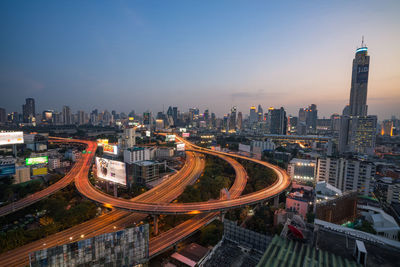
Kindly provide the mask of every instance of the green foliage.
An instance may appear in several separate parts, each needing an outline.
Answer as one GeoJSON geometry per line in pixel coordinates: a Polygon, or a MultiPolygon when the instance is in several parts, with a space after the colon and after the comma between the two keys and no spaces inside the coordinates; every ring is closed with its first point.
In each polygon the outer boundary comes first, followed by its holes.
{"type": "Polygon", "coordinates": [[[46,215],[54,221],[53,223],[33,229],[28,230],[23,228],[19,228],[5,232],[0,232],[0,253],[4,252],[34,241],[73,226],[79,224],[96,216],[97,208],[93,202],[86,200],[82,200],[80,195],[76,191],[74,187],[70,185],[46,199],[32,205],[24,209],[0,218],[0,223],[3,225],[11,223],[23,217],[27,214],[33,214],[37,211],[47,210],[46,215]]]}
{"type": "Polygon", "coordinates": [[[244,160],[240,160],[240,162],[246,170],[248,174],[249,178],[248,180],[244,191],[243,194],[246,194],[261,190],[271,185],[277,178],[277,177],[274,171],[268,168],[255,163],[244,160]]]}
{"type": "Polygon", "coordinates": [[[257,209],[256,210],[255,214],[251,218],[246,221],[245,225],[247,229],[255,231],[262,234],[267,234],[271,235],[278,234],[282,231],[282,226],[280,225],[276,226],[272,225],[274,224],[274,209],[268,206],[262,206],[257,209]]]}
{"type": "Polygon", "coordinates": [[[234,169],[226,162],[218,158],[212,157],[208,157],[206,161],[206,167],[204,172],[196,184],[187,186],[182,194],[178,198],[178,202],[188,203],[189,202],[194,202],[207,201],[211,199],[218,199],[220,195],[220,190],[224,188],[229,188],[234,180],[235,174],[234,169]]]}
{"type": "Polygon", "coordinates": [[[219,221],[216,220],[201,230],[200,241],[199,243],[204,246],[215,245],[221,240],[223,232],[223,224],[219,221]]]}
{"type": "Polygon", "coordinates": [[[315,214],[311,212],[308,212],[306,215],[306,219],[308,223],[313,223],[315,218],[315,214]]]}
{"type": "Polygon", "coordinates": [[[365,220],[363,220],[361,225],[355,225],[354,229],[362,231],[373,234],[376,234],[376,232],[374,228],[373,228],[371,223],[365,220]]]}
{"type": "Polygon", "coordinates": [[[35,192],[43,189],[43,183],[39,180],[31,180],[31,181],[19,184],[12,184],[13,178],[11,177],[5,177],[0,180],[0,201],[4,202],[9,201],[17,200],[26,197],[26,196],[35,192]]]}

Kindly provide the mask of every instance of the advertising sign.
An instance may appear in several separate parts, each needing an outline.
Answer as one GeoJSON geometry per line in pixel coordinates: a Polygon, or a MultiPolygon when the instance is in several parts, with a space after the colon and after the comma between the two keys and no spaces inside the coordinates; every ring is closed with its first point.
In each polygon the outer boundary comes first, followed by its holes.
{"type": "Polygon", "coordinates": [[[16,171],[15,172],[16,168],[15,170],[15,164],[13,163],[11,164],[1,164],[0,167],[0,177],[12,175],[14,175],[16,171]]]}
{"type": "Polygon", "coordinates": [[[48,162],[48,157],[46,156],[41,156],[43,157],[26,158],[26,164],[27,166],[31,165],[42,164],[47,164],[48,162]]]}
{"type": "Polygon", "coordinates": [[[144,132],[146,133],[146,137],[150,137],[151,136],[151,132],[149,131],[144,132]]]}
{"type": "Polygon", "coordinates": [[[182,133],[182,137],[186,138],[190,136],[190,133],[182,133]]]}
{"type": "Polygon", "coordinates": [[[126,185],[126,176],[125,163],[108,159],[96,157],[97,176],[102,179],[108,180],[117,183],[121,184],[126,185]]]}
{"type": "Polygon", "coordinates": [[[185,151],[185,143],[177,143],[176,147],[177,151],[185,151]]]}
{"type": "Polygon", "coordinates": [[[20,144],[24,143],[23,134],[22,130],[21,132],[0,132],[0,145],[19,144],[20,144]]]}
{"type": "Polygon", "coordinates": [[[32,174],[33,176],[42,175],[46,175],[48,172],[46,167],[42,168],[36,168],[32,169],[32,174]]]}
{"type": "Polygon", "coordinates": [[[174,142],[175,140],[175,135],[166,135],[166,137],[165,141],[168,142],[174,142]]]}
{"type": "Polygon", "coordinates": [[[105,145],[106,144],[108,144],[108,139],[97,139],[98,146],[101,147],[105,145]]]}
{"type": "Polygon", "coordinates": [[[179,131],[182,133],[186,132],[188,130],[185,128],[179,128],[179,131]]]}
{"type": "Polygon", "coordinates": [[[103,148],[103,152],[106,153],[116,155],[118,154],[118,147],[116,145],[112,145],[104,144],[103,148]]]}

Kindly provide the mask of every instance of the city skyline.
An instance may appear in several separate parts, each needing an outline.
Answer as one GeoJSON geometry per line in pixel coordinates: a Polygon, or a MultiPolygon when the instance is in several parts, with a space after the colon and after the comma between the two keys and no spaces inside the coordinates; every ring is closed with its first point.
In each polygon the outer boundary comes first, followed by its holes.
{"type": "Polygon", "coordinates": [[[396,47],[400,40],[396,32],[400,21],[395,11],[399,4],[394,1],[386,1],[386,5],[368,1],[363,6],[357,3],[327,4],[322,3],[295,5],[291,3],[279,4],[257,3],[252,5],[213,3],[211,8],[199,5],[195,12],[192,5],[186,4],[167,6],[141,3],[129,4],[122,2],[115,5],[104,4],[94,6],[89,2],[83,6],[79,4],[80,12],[72,12],[78,3],[66,6],[48,4],[42,12],[43,3],[32,5],[28,1],[24,5],[8,2],[2,4],[3,35],[9,36],[2,45],[0,88],[11,92],[0,103],[8,112],[19,111],[24,99],[30,97],[36,99],[38,110],[53,109],[61,111],[63,105],[68,105],[73,110],[84,110],[88,112],[96,108],[128,112],[132,109],[140,113],[146,110],[158,111],[170,105],[186,110],[190,107],[212,110],[220,117],[229,111],[232,106],[246,114],[250,106],[260,104],[265,108],[272,106],[276,108],[283,106],[288,114],[296,115],[299,108],[315,103],[319,110],[319,117],[328,117],[333,113],[341,113],[345,105],[349,103],[349,90],[351,86],[351,61],[363,35],[372,57],[368,99],[368,110],[370,114],[377,114],[380,121],[400,114],[398,105],[400,76],[396,63],[400,58],[400,52],[396,47]],[[300,19],[295,8],[302,10],[301,15],[309,19],[300,19]],[[12,32],[6,31],[8,25],[12,32]],[[383,12],[373,12],[377,9],[383,12]]]}

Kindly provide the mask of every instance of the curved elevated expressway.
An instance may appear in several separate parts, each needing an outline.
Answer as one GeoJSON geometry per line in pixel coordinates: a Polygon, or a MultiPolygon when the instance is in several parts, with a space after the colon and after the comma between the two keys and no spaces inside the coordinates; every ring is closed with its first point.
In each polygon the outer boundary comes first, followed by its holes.
{"type": "MultiPolygon", "coordinates": [[[[270,186],[259,191],[236,198],[224,200],[216,200],[204,202],[190,203],[151,203],[147,202],[131,201],[112,197],[94,188],[88,180],[84,172],[78,174],[75,180],[76,186],[79,192],[88,198],[106,205],[110,205],[114,207],[141,213],[152,214],[196,214],[201,213],[221,211],[253,204],[265,201],[278,195],[289,187],[291,181],[286,172],[280,168],[276,166],[266,162],[242,156],[219,152],[215,152],[205,149],[198,149],[194,148],[193,151],[214,155],[220,157],[235,157],[245,159],[265,166],[272,169],[276,173],[277,177],[276,181],[270,186]]],[[[235,182],[245,184],[247,180],[247,176],[245,172],[239,174],[235,182]]]]}

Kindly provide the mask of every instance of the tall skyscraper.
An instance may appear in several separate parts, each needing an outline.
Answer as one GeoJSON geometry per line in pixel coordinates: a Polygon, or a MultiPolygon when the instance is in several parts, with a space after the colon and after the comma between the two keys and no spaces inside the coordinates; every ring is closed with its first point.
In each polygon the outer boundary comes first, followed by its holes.
{"type": "Polygon", "coordinates": [[[231,108],[231,112],[229,118],[229,130],[235,130],[236,128],[236,114],[237,110],[236,106],[235,106],[231,108]]]}
{"type": "Polygon", "coordinates": [[[253,106],[250,108],[250,112],[249,121],[251,124],[257,122],[258,119],[255,106],[253,106]]]}
{"type": "Polygon", "coordinates": [[[368,79],[369,61],[370,59],[367,53],[367,48],[362,40],[362,46],[356,50],[356,54],[353,61],[352,78],[350,101],[350,105],[344,109],[343,114],[340,119],[339,146],[339,152],[344,153],[348,152],[373,155],[374,153],[376,139],[377,121],[377,116],[367,116],[367,106],[366,102],[367,98],[367,87],[368,79]]]}
{"type": "Polygon", "coordinates": [[[34,122],[35,120],[35,100],[32,98],[27,98],[26,101],[26,103],[22,106],[23,110],[23,122],[28,123],[34,122]]]}
{"type": "Polygon", "coordinates": [[[257,114],[257,120],[259,121],[263,121],[263,110],[261,106],[262,105],[258,105],[257,114]]]}
{"type": "Polygon", "coordinates": [[[237,127],[240,131],[242,128],[243,117],[242,112],[238,112],[237,121],[237,127]]]}
{"type": "Polygon", "coordinates": [[[287,120],[286,113],[283,107],[279,108],[281,109],[269,108],[268,112],[267,121],[267,125],[270,134],[286,135],[287,129],[287,120]]]}
{"type": "Polygon", "coordinates": [[[317,119],[318,117],[317,112],[317,107],[315,104],[311,104],[308,108],[305,109],[305,120],[307,129],[306,133],[309,134],[315,134],[316,132],[317,119]]]}
{"type": "Polygon", "coordinates": [[[70,125],[71,123],[71,111],[69,106],[63,106],[63,110],[62,114],[63,118],[63,124],[66,125],[70,125]]]}
{"type": "Polygon", "coordinates": [[[362,39],[361,47],[356,50],[355,58],[353,59],[352,74],[351,86],[350,99],[350,116],[367,116],[367,91],[368,81],[369,67],[370,57],[367,52],[368,50],[364,43],[364,39],[362,39]]]}

